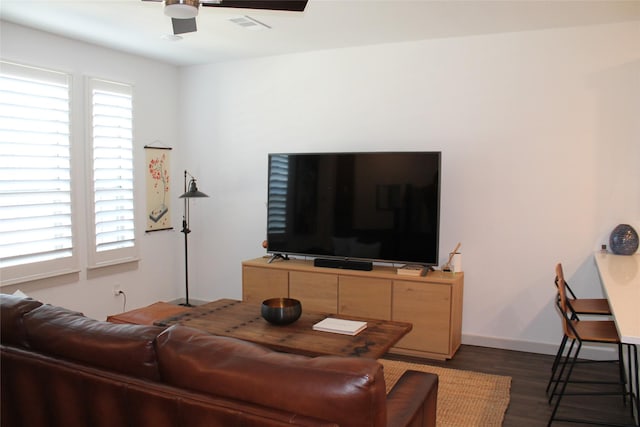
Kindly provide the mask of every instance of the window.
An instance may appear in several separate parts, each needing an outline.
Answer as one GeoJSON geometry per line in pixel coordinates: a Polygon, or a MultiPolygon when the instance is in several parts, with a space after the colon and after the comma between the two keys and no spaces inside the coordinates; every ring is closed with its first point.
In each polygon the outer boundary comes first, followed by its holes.
{"type": "Polygon", "coordinates": [[[10,285],[79,271],[80,255],[87,253],[86,260],[90,268],[137,260],[137,246],[135,241],[133,147],[133,98],[131,86],[97,79],[86,79],[85,89],[73,94],[70,74],[0,61],[0,269],[0,285],[10,285]],[[84,95],[87,100],[87,114],[71,112],[71,105],[79,105],[84,95]],[[76,204],[85,193],[88,209],[78,209],[76,204]],[[86,134],[72,134],[71,129],[84,129],[86,134]],[[87,135],[87,144],[81,137],[87,135]]]}
{"type": "Polygon", "coordinates": [[[70,128],[70,75],[2,61],[0,71],[0,251],[1,285],[10,284],[77,271],[77,259],[74,244],[74,223],[72,214],[70,128]]]}
{"type": "Polygon", "coordinates": [[[89,266],[94,267],[135,260],[137,252],[135,241],[133,146],[133,103],[131,86],[97,79],[88,79],[88,91],[91,101],[90,128],[92,147],[91,167],[92,173],[93,234],[89,254],[89,266]]]}

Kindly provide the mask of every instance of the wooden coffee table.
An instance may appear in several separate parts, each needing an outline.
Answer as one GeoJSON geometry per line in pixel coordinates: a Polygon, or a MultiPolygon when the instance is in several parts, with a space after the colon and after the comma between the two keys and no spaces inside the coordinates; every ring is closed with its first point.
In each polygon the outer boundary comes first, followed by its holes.
{"type": "Polygon", "coordinates": [[[156,325],[163,326],[178,324],[202,330],[212,334],[237,338],[266,346],[277,351],[313,356],[327,355],[350,356],[357,356],[377,359],[384,355],[390,348],[412,329],[411,323],[358,318],[318,312],[309,312],[304,310],[300,318],[292,324],[280,326],[270,324],[261,317],[259,305],[228,299],[221,299],[155,322],[156,325]],[[334,317],[355,320],[363,320],[367,322],[367,328],[355,336],[316,331],[312,329],[313,325],[327,317],[334,317]]]}

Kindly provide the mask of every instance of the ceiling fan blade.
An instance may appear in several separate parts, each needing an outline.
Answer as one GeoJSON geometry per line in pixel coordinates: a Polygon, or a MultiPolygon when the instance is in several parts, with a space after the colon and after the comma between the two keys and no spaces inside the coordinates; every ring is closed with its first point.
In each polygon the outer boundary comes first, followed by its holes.
{"type": "Polygon", "coordinates": [[[172,22],[173,30],[174,35],[182,34],[192,32],[197,32],[196,19],[192,18],[182,19],[172,18],[172,22]]]}
{"type": "Polygon", "coordinates": [[[201,0],[201,6],[212,7],[243,8],[250,9],[258,9],[277,10],[303,12],[309,0],[223,0],[208,2],[205,0],[201,0]]]}

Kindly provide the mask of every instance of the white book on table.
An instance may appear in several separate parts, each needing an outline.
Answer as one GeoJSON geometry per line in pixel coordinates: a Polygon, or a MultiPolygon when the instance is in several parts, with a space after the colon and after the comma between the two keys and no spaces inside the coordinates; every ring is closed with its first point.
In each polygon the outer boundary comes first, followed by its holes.
{"type": "Polygon", "coordinates": [[[342,319],[328,317],[321,321],[313,325],[313,329],[319,331],[327,332],[350,335],[356,335],[367,327],[367,322],[342,319]]]}

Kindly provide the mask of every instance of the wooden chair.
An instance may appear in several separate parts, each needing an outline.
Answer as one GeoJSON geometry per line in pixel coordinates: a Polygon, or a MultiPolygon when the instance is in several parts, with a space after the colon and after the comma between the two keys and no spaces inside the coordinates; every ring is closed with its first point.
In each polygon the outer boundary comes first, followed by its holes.
{"type": "Polygon", "coordinates": [[[565,284],[565,288],[568,294],[568,303],[572,311],[577,315],[611,315],[610,307],[607,299],[605,298],[590,299],[586,298],[577,298],[576,296],[569,286],[564,277],[563,270],[560,262],[556,267],[556,288],[558,285],[558,280],[562,279],[565,284]]]}
{"type": "Polygon", "coordinates": [[[559,373],[551,379],[554,386],[549,399],[550,404],[555,396],[558,396],[548,423],[549,427],[554,421],[579,422],[591,424],[612,426],[612,423],[584,420],[569,419],[557,417],[557,413],[563,395],[621,395],[626,405],[626,397],[631,394],[626,390],[626,380],[623,359],[623,345],[620,340],[614,321],[608,320],[580,320],[571,307],[566,284],[563,277],[561,265],[559,263],[556,267],[558,293],[557,308],[561,318],[564,337],[571,342],[566,356],[560,356],[561,366],[559,373]],[[605,361],[586,361],[598,363],[618,363],[620,376],[619,381],[613,382],[591,381],[571,381],[571,374],[578,361],[578,357],[583,343],[598,343],[616,345],[618,356],[617,360],[605,361]],[[620,391],[606,390],[587,392],[567,393],[567,385],[571,382],[576,382],[601,385],[610,384],[616,384],[620,386],[620,391]]]}
{"type": "MultiPolygon", "coordinates": [[[[556,271],[555,284],[557,289],[559,280],[563,280],[565,284],[565,288],[568,294],[568,303],[576,318],[581,315],[611,316],[611,311],[607,298],[598,298],[594,299],[586,298],[577,298],[575,294],[569,286],[564,277],[562,265],[559,262],[556,267],[556,271]]],[[[552,365],[551,374],[546,390],[548,392],[553,382],[559,361],[566,347],[566,343],[568,339],[564,334],[561,343],[552,365]]]]}

